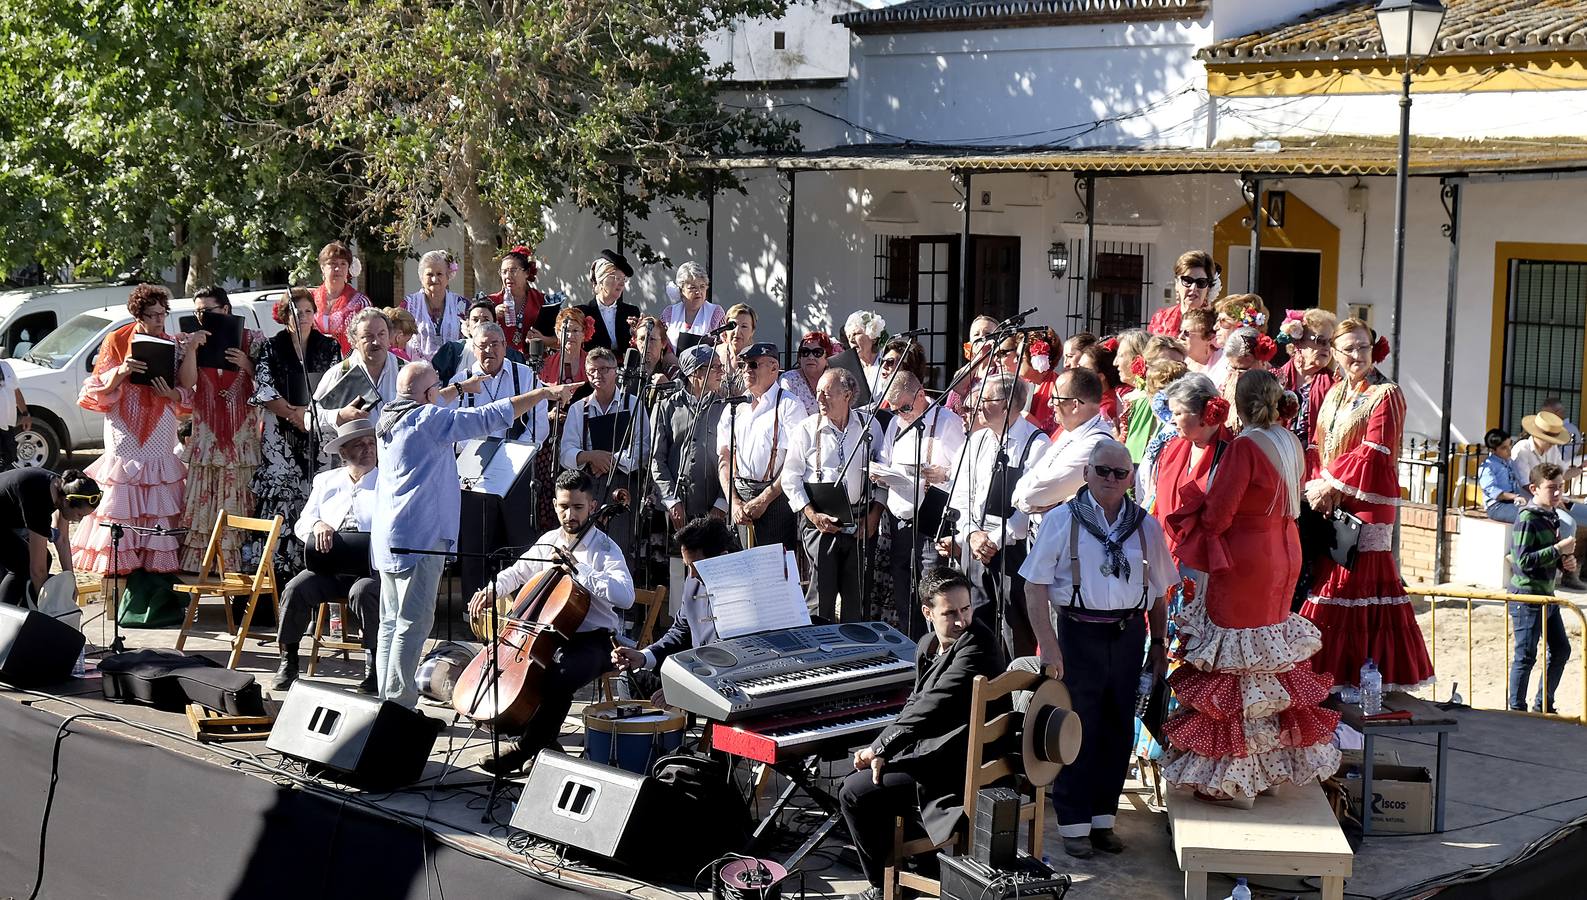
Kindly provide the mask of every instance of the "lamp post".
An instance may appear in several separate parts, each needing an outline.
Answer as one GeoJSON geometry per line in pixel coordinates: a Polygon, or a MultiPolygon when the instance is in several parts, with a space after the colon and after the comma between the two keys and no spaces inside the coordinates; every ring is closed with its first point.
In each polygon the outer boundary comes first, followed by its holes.
{"type": "Polygon", "coordinates": [[[1410,95],[1413,71],[1432,51],[1446,11],[1440,0],[1381,0],[1374,10],[1377,26],[1389,60],[1403,59],[1400,128],[1396,182],[1395,229],[1395,249],[1393,273],[1392,378],[1396,383],[1400,380],[1401,328],[1403,306],[1411,99],[1410,95]]]}

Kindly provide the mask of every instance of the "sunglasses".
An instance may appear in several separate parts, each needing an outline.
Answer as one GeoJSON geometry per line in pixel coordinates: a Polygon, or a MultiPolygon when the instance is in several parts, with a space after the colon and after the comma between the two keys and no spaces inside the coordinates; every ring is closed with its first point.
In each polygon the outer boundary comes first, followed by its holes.
{"type": "Polygon", "coordinates": [[[96,505],[102,500],[103,493],[86,494],[68,493],[64,495],[69,502],[85,503],[91,505],[96,505]]]}
{"type": "Polygon", "coordinates": [[[881,368],[885,369],[896,368],[900,362],[898,357],[883,358],[880,364],[881,368]]]}
{"type": "Polygon", "coordinates": [[[592,377],[599,377],[606,373],[615,372],[616,366],[596,366],[586,368],[586,373],[592,377]]]}
{"type": "Polygon", "coordinates": [[[807,357],[825,357],[826,351],[820,347],[800,347],[798,351],[798,356],[802,358],[807,357]]]}
{"type": "Polygon", "coordinates": [[[1079,402],[1081,398],[1066,396],[1052,396],[1049,401],[1050,405],[1056,405],[1060,403],[1072,401],[1079,402]]]}
{"type": "Polygon", "coordinates": [[[1127,478],[1131,473],[1131,468],[1119,468],[1096,465],[1091,467],[1096,474],[1101,477],[1121,481],[1127,478]]]}
{"type": "Polygon", "coordinates": [[[1204,289],[1208,288],[1211,283],[1210,279],[1204,277],[1198,278],[1187,276],[1180,276],[1179,281],[1181,285],[1187,288],[1204,289]]]}

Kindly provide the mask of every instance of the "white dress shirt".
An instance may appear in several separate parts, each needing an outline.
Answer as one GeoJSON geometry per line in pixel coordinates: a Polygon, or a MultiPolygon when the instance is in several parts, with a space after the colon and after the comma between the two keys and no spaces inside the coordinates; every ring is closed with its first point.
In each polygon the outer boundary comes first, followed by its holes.
{"type": "MultiPolygon", "coordinates": [[[[886,506],[900,522],[912,521],[915,511],[915,489],[914,468],[918,461],[921,466],[939,466],[947,470],[951,478],[953,462],[966,440],[962,418],[939,406],[927,413],[927,424],[899,435],[907,426],[897,415],[889,420],[877,458],[879,465],[873,469],[887,489],[886,506]],[[922,446],[922,430],[929,430],[922,446]]],[[[922,477],[920,481],[920,497],[924,498],[928,486],[922,477]]]]}
{"type": "Polygon", "coordinates": [[[820,413],[808,417],[790,429],[788,435],[789,448],[780,477],[782,488],[794,513],[799,515],[810,502],[803,482],[834,482],[846,459],[853,458],[843,475],[850,504],[858,504],[866,495],[864,454],[869,453],[874,462],[879,452],[880,432],[873,416],[851,409],[845,428],[840,429],[820,413]],[[867,432],[870,436],[869,446],[855,450],[856,444],[863,441],[867,432]]]}
{"type": "Polygon", "coordinates": [[[1065,502],[1076,494],[1084,484],[1084,469],[1095,446],[1103,441],[1112,439],[1111,429],[1100,413],[1074,430],[1065,430],[1053,443],[1038,465],[1027,469],[1014,488],[1013,499],[1018,508],[1028,513],[1065,502]]]}
{"type": "Polygon", "coordinates": [[[618,449],[614,454],[619,470],[626,474],[633,472],[639,459],[648,458],[650,442],[650,426],[642,405],[636,399],[619,388],[615,390],[611,402],[603,406],[592,393],[569,408],[558,451],[558,458],[563,468],[578,469],[577,455],[581,452],[595,448],[585,445],[584,425],[587,417],[594,417],[625,411],[630,413],[631,425],[615,434],[614,441],[618,442],[618,449]]]}
{"type": "Polygon", "coordinates": [[[310,495],[301,514],[294,525],[294,534],[306,544],[310,541],[315,524],[322,521],[335,530],[342,531],[351,511],[354,531],[371,532],[373,514],[377,500],[376,491],[378,468],[371,468],[362,479],[356,481],[351,478],[350,469],[344,466],[320,472],[314,477],[310,495]]]}
{"type": "MultiPolygon", "coordinates": [[[[356,352],[328,370],[320,380],[313,397],[318,410],[317,414],[319,427],[326,441],[334,439],[336,431],[336,415],[341,407],[329,407],[319,402],[328,392],[355,368],[369,374],[361,355],[356,352]]],[[[388,352],[379,378],[370,378],[379,396],[379,400],[367,410],[367,418],[376,423],[383,406],[396,397],[396,383],[401,360],[388,352]]]]}
{"type": "MultiPolygon", "coordinates": [[[[477,375],[484,377],[479,394],[460,393],[454,403],[442,405],[470,407],[481,406],[533,390],[544,385],[538,375],[526,365],[505,360],[495,376],[486,376],[477,362],[460,368],[451,381],[452,386],[477,375]]],[[[549,400],[542,400],[529,412],[529,420],[520,439],[538,445],[550,436],[549,400]]],[[[504,437],[508,429],[504,428],[492,433],[492,437],[504,437]]]]}
{"type": "Polygon", "coordinates": [[[731,448],[736,454],[734,476],[751,481],[764,481],[777,478],[786,457],[790,430],[806,417],[801,402],[775,384],[752,404],[731,406],[723,411],[717,431],[717,452],[719,458],[725,458],[731,448]]]}
{"type": "MultiPolygon", "coordinates": [[[[1051,585],[1051,602],[1054,608],[1073,605],[1073,569],[1070,556],[1070,532],[1073,527],[1081,529],[1078,543],[1081,601],[1087,610],[1106,612],[1140,608],[1143,598],[1148,609],[1179,579],[1178,570],[1168,548],[1161,526],[1153,516],[1145,516],[1138,530],[1121,543],[1129,566],[1128,579],[1101,573],[1106,556],[1103,544],[1080,524],[1066,506],[1048,513],[1019,572],[1032,585],[1051,585]]],[[[1089,495],[1082,501],[1093,506],[1099,520],[1107,522],[1105,514],[1089,495]]],[[[1109,522],[1110,535],[1114,535],[1117,522],[1109,522]]]]}
{"type": "Polygon", "coordinates": [[[1532,469],[1541,463],[1548,462],[1564,467],[1566,466],[1561,447],[1528,436],[1514,441],[1512,448],[1512,463],[1523,482],[1530,482],[1532,469]]]}
{"type": "MultiPolygon", "coordinates": [[[[619,611],[631,608],[635,598],[632,578],[621,551],[613,540],[598,528],[592,527],[572,554],[576,565],[576,580],[589,592],[591,599],[589,610],[577,631],[586,632],[604,629],[619,633],[622,624],[619,611]]],[[[534,576],[553,565],[551,547],[569,548],[573,537],[559,528],[547,532],[521,556],[519,560],[496,576],[493,586],[498,597],[515,593],[534,576]]]]}
{"type": "MultiPolygon", "coordinates": [[[[596,307],[605,325],[607,335],[615,342],[617,338],[616,319],[619,300],[614,300],[611,304],[607,304],[597,299],[596,307]]],[[[619,351],[619,356],[623,355],[619,351]]]]}
{"type": "Polygon", "coordinates": [[[1027,537],[1030,531],[1030,515],[1017,508],[1009,518],[1005,536],[1003,517],[985,510],[989,495],[996,486],[995,467],[1000,445],[1007,454],[1007,465],[1011,470],[1022,468],[1027,472],[1033,470],[1052,446],[1048,436],[1022,416],[1013,419],[1007,433],[1001,440],[990,429],[982,428],[971,435],[961,452],[966,458],[954,462],[956,476],[950,496],[950,507],[961,511],[957,532],[960,545],[967,547],[970,534],[975,531],[985,531],[995,544],[1004,536],[1004,545],[1013,544],[1027,537]]]}

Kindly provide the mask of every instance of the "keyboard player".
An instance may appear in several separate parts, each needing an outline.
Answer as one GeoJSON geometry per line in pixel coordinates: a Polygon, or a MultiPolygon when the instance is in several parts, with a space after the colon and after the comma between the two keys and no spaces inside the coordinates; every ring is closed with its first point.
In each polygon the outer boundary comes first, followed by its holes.
{"type": "Polygon", "coordinates": [[[615,691],[619,698],[647,697],[658,706],[665,703],[660,678],[655,672],[667,657],[679,650],[696,648],[718,640],[711,601],[693,567],[698,561],[724,555],[730,548],[733,538],[726,524],[721,520],[707,515],[691,520],[675,533],[688,574],[683,586],[678,613],[668,631],[647,647],[639,649],[620,647],[613,649],[612,662],[622,673],[615,683],[615,691]]]}
{"type": "MultiPolygon", "coordinates": [[[[925,831],[937,844],[946,840],[963,814],[963,790],[970,726],[973,679],[978,675],[994,677],[1006,669],[998,643],[986,626],[972,623],[971,584],[962,573],[941,566],[928,572],[920,581],[921,612],[931,628],[917,646],[915,686],[899,715],[871,744],[854,755],[855,771],[845,780],[839,794],[840,807],[870,887],[850,900],[878,900],[892,842],[895,817],[905,817],[907,838],[925,831]]],[[[934,854],[924,864],[934,866],[934,854]]]]}

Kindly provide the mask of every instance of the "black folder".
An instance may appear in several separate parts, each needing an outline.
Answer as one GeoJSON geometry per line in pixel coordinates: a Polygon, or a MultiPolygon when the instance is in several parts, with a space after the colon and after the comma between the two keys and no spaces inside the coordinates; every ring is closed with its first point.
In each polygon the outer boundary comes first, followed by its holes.
{"type": "Polygon", "coordinates": [[[321,575],[367,577],[372,575],[371,541],[369,532],[338,532],[333,535],[331,548],[324,552],[316,550],[311,539],[305,550],[305,563],[307,569],[321,575]]]}
{"type": "Polygon", "coordinates": [[[836,518],[841,525],[848,526],[855,525],[852,506],[849,499],[846,485],[842,483],[816,482],[804,482],[804,486],[811,505],[820,513],[836,518]]]}
{"type": "Polygon", "coordinates": [[[633,415],[629,411],[624,410],[616,412],[584,418],[587,443],[585,449],[606,451],[615,453],[628,448],[634,437],[629,431],[629,422],[633,415]]]}
{"type": "Polygon", "coordinates": [[[175,387],[176,355],[176,345],[170,340],[150,335],[134,334],[130,346],[130,357],[144,363],[147,367],[146,371],[132,373],[129,379],[132,384],[151,385],[156,378],[163,378],[169,386],[175,387]]]}
{"type": "Polygon", "coordinates": [[[707,340],[707,336],[685,331],[678,335],[675,346],[676,353],[680,355],[695,345],[707,340]]]}
{"type": "Polygon", "coordinates": [[[380,400],[374,385],[362,367],[355,364],[351,366],[344,376],[321,396],[317,402],[323,407],[329,409],[339,409],[359,401],[363,401],[365,410],[380,400]]]}
{"type": "Polygon", "coordinates": [[[192,333],[201,330],[207,331],[209,336],[205,344],[197,350],[197,364],[202,367],[235,371],[239,368],[225,357],[228,350],[241,348],[243,323],[240,317],[218,312],[203,312],[201,322],[198,316],[181,316],[180,329],[185,333],[192,333]]]}

